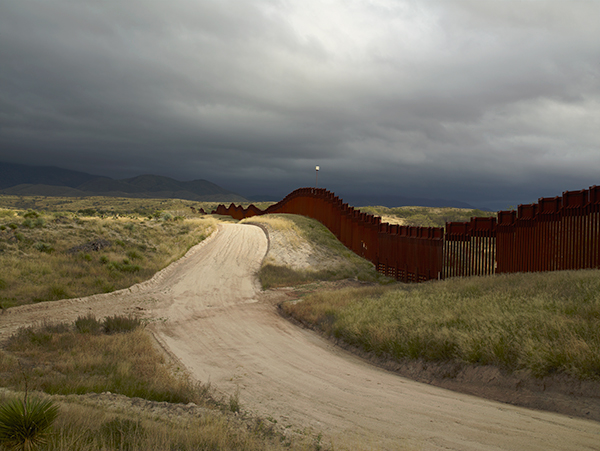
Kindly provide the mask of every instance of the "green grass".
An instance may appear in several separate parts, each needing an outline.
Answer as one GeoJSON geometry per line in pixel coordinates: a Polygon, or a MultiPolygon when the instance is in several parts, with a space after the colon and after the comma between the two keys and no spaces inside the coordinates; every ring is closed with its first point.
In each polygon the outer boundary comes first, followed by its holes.
{"type": "Polygon", "coordinates": [[[217,221],[209,216],[189,215],[185,217],[182,212],[173,211],[172,219],[157,218],[149,219],[143,216],[115,217],[81,216],[73,213],[8,210],[0,210],[0,260],[1,273],[0,286],[0,307],[5,308],[25,304],[83,296],[117,290],[148,279],[158,271],[185,254],[190,247],[203,240],[215,230],[217,221]],[[39,222],[39,226],[30,227],[28,221],[39,222]]]}
{"type": "Polygon", "coordinates": [[[399,285],[314,293],[300,302],[283,306],[286,313],[338,339],[372,353],[392,360],[421,359],[433,362],[451,361],[479,365],[494,365],[509,372],[524,371],[537,378],[560,373],[576,379],[600,381],[600,270],[585,270],[549,273],[503,275],[458,279],[414,285],[399,285]]]}

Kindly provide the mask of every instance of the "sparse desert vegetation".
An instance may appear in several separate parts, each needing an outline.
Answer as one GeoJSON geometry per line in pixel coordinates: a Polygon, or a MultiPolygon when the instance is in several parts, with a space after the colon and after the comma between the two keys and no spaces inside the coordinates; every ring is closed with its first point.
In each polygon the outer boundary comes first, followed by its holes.
{"type": "Polygon", "coordinates": [[[214,397],[210,386],[195,382],[183,371],[170,364],[157,349],[150,335],[145,332],[140,321],[129,317],[109,317],[101,321],[91,316],[81,317],[72,324],[48,324],[24,328],[10,338],[0,356],[0,385],[11,389],[0,391],[0,404],[7,406],[21,404],[23,390],[30,391],[29,398],[51,403],[60,409],[53,432],[49,434],[43,448],[34,447],[30,449],[59,450],[92,450],[96,449],[117,450],[193,450],[204,449],[227,450],[245,450],[314,449],[311,437],[298,435],[293,441],[275,431],[269,422],[239,414],[232,417],[232,401],[237,402],[235,412],[240,412],[239,399],[219,400],[214,397]],[[122,398],[120,407],[114,400],[109,404],[114,408],[90,404],[90,399],[65,396],[109,392],[114,399],[118,394],[149,401],[145,404],[150,410],[144,413],[122,398]],[[50,398],[40,392],[56,395],[50,398]]]}
{"type": "Polygon", "coordinates": [[[98,293],[108,292],[127,287],[149,278],[158,271],[185,254],[189,248],[209,236],[216,228],[217,221],[209,216],[190,215],[178,210],[155,210],[153,214],[143,216],[133,213],[127,216],[107,216],[88,206],[73,212],[0,209],[0,266],[3,270],[0,276],[0,304],[2,308],[31,303],[77,297],[98,293]]]}

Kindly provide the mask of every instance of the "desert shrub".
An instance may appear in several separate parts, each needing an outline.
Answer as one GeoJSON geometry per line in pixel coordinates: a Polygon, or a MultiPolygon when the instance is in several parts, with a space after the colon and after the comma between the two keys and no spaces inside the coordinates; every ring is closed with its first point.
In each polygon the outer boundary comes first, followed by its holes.
{"type": "Polygon", "coordinates": [[[104,255],[100,257],[99,262],[102,264],[107,264],[109,261],[108,257],[104,255]]]}
{"type": "Polygon", "coordinates": [[[50,400],[43,400],[32,398],[26,398],[22,401],[17,399],[6,403],[0,406],[0,443],[8,449],[32,451],[47,443],[47,438],[51,428],[58,415],[59,411],[58,407],[50,400]]]}
{"type": "Polygon", "coordinates": [[[13,230],[17,229],[18,227],[18,225],[14,223],[9,223],[8,226],[10,228],[13,230]]]}
{"type": "Polygon", "coordinates": [[[106,317],[102,324],[103,329],[105,333],[110,334],[131,332],[140,327],[141,327],[142,323],[140,319],[129,316],[123,316],[115,315],[110,317],[106,317]]]}
{"type": "Polygon", "coordinates": [[[60,285],[54,284],[48,290],[48,300],[55,300],[64,299],[69,297],[68,293],[64,287],[60,285]]]}
{"type": "Polygon", "coordinates": [[[5,289],[7,287],[7,283],[1,278],[0,279],[0,289],[5,289]]]}
{"type": "Polygon", "coordinates": [[[141,270],[140,266],[135,264],[131,264],[128,259],[124,259],[123,262],[109,262],[107,265],[107,269],[125,273],[133,273],[137,272],[141,270]]]}
{"type": "Polygon", "coordinates": [[[33,210],[29,210],[23,214],[23,217],[26,218],[31,218],[33,219],[41,217],[39,212],[33,210]]]}
{"type": "Polygon", "coordinates": [[[76,329],[79,333],[85,333],[92,334],[96,335],[102,332],[102,323],[96,319],[93,314],[89,314],[85,316],[79,316],[74,324],[76,329]]]}
{"type": "Polygon", "coordinates": [[[259,280],[263,289],[267,289],[278,286],[292,286],[308,282],[310,280],[303,271],[298,271],[285,266],[267,264],[260,268],[259,275],[259,280]]]}
{"type": "Polygon", "coordinates": [[[91,208],[87,208],[85,209],[81,209],[77,211],[78,214],[82,216],[94,216],[98,213],[97,212],[95,209],[91,208]]]}
{"type": "Polygon", "coordinates": [[[32,228],[34,227],[34,223],[32,219],[28,218],[29,219],[25,219],[22,223],[21,226],[27,228],[32,228]]]}
{"type": "Polygon", "coordinates": [[[130,250],[132,251],[127,252],[127,256],[133,260],[140,260],[144,257],[139,252],[135,250],[130,250]]]}
{"type": "Polygon", "coordinates": [[[49,254],[53,252],[55,249],[50,245],[45,243],[39,242],[37,243],[35,243],[33,247],[37,250],[41,252],[49,254]]]}

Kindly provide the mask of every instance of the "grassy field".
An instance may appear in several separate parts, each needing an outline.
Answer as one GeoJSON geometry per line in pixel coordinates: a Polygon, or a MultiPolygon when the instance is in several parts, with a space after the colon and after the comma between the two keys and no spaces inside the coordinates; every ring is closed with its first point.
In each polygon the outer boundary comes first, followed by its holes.
{"type": "MultiPolygon", "coordinates": [[[[218,202],[200,202],[178,199],[153,199],[131,198],[95,197],[57,197],[35,196],[16,196],[0,195],[0,207],[5,209],[47,211],[69,213],[75,213],[87,210],[94,210],[100,216],[129,215],[139,217],[152,217],[158,212],[178,212],[187,216],[192,213],[191,206],[198,211],[203,208],[207,214],[217,207],[218,202]]],[[[254,203],[259,209],[266,209],[273,202],[254,203]]],[[[246,208],[250,203],[241,203],[246,208]]]]}
{"type": "Polygon", "coordinates": [[[183,255],[192,246],[203,240],[215,230],[217,221],[210,216],[190,215],[178,210],[161,210],[147,216],[140,216],[135,213],[125,216],[104,216],[90,206],[75,213],[56,211],[22,210],[0,209],[0,307],[5,308],[17,305],[75,297],[117,290],[148,279],[155,273],[183,255]]]}
{"type": "Polygon", "coordinates": [[[600,270],[587,270],[546,273],[502,275],[487,277],[460,278],[414,285],[399,284],[311,294],[301,302],[284,304],[284,311],[295,318],[347,343],[391,360],[420,359],[433,362],[452,362],[482,365],[494,365],[510,372],[524,371],[538,378],[555,374],[563,374],[575,379],[600,381],[600,270]]]}
{"type": "Polygon", "coordinates": [[[475,209],[445,208],[421,207],[396,207],[392,208],[379,206],[371,206],[367,207],[359,207],[360,211],[382,217],[382,222],[411,226],[436,227],[444,227],[446,222],[463,222],[468,221],[473,217],[495,217],[497,213],[475,209]]]}

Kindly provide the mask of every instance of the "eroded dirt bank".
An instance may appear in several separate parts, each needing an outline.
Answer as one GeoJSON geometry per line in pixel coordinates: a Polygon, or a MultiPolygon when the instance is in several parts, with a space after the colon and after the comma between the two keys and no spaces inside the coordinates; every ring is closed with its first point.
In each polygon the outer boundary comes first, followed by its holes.
{"type": "Polygon", "coordinates": [[[164,347],[177,358],[201,381],[208,382],[222,392],[232,394],[238,390],[243,407],[294,430],[307,428],[323,432],[325,443],[331,442],[338,448],[358,449],[491,450],[597,450],[600,442],[600,423],[593,421],[503,404],[413,381],[376,366],[338,347],[311,331],[299,327],[281,317],[277,311],[276,296],[261,295],[255,276],[269,245],[263,231],[254,225],[223,225],[217,234],[195,248],[183,259],[160,273],[150,281],[128,290],[89,298],[26,306],[8,310],[0,319],[0,340],[19,327],[45,318],[55,321],[74,320],[79,315],[92,311],[98,316],[120,313],[137,312],[152,320],[151,328],[164,347]]]}

